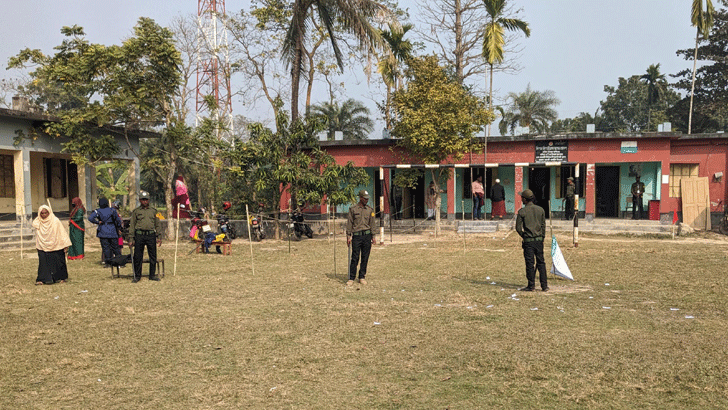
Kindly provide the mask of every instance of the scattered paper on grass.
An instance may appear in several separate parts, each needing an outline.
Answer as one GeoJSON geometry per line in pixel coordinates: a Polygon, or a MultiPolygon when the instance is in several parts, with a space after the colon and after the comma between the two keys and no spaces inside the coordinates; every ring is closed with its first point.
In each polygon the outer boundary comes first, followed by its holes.
{"type": "Polygon", "coordinates": [[[491,285],[496,285],[496,282],[491,282],[491,285]]]}
{"type": "Polygon", "coordinates": [[[678,311],[681,309],[677,308],[670,308],[671,311],[678,311]]]}
{"type": "Polygon", "coordinates": [[[487,308],[491,308],[495,305],[489,305],[487,306],[485,307],[487,308]]]}
{"type": "Polygon", "coordinates": [[[694,319],[694,316],[690,315],[686,315],[685,318],[688,319],[694,319]]]}
{"type": "Polygon", "coordinates": [[[536,307],[529,309],[532,311],[536,311],[539,309],[536,307]]]}
{"type": "Polygon", "coordinates": [[[439,304],[436,304],[433,306],[437,307],[441,307],[443,305],[439,304]]]}
{"type": "Polygon", "coordinates": [[[610,286],[610,284],[609,283],[605,283],[605,286],[610,286]]]}
{"type": "Polygon", "coordinates": [[[377,325],[381,325],[381,323],[380,322],[376,322],[376,321],[372,324],[377,325]]]}
{"type": "Polygon", "coordinates": [[[54,299],[57,299],[55,300],[59,299],[59,296],[55,296],[54,299]]]}
{"type": "Polygon", "coordinates": [[[82,290],[78,293],[88,293],[88,290],[82,290]]]}
{"type": "Polygon", "coordinates": [[[486,280],[490,280],[490,277],[488,276],[487,275],[486,280]]]}
{"type": "Polygon", "coordinates": [[[607,306],[603,306],[603,309],[611,309],[611,307],[607,306]]]}

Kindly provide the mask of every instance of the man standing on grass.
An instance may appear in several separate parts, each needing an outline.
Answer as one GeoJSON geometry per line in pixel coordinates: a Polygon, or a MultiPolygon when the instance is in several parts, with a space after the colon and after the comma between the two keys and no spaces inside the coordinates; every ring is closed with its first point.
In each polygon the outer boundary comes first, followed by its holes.
{"type": "Polygon", "coordinates": [[[366,190],[359,190],[359,202],[354,206],[349,209],[346,228],[347,236],[347,245],[351,247],[351,256],[347,286],[352,286],[356,278],[357,268],[361,254],[361,264],[359,267],[359,283],[363,285],[367,283],[365,279],[369,255],[370,255],[371,247],[375,242],[375,236],[372,229],[375,223],[375,213],[373,209],[367,205],[370,196],[366,190]]]}
{"type": "Polygon", "coordinates": [[[543,208],[533,203],[535,198],[533,193],[529,188],[521,193],[521,196],[525,206],[519,210],[517,214],[516,225],[516,230],[523,240],[522,245],[523,253],[526,266],[526,275],[528,283],[526,287],[519,289],[522,291],[535,291],[535,270],[538,269],[539,273],[540,284],[543,291],[548,291],[547,276],[544,255],[544,251],[543,244],[545,232],[545,212],[543,208]]]}
{"type": "Polygon", "coordinates": [[[160,281],[159,276],[155,274],[157,258],[157,245],[161,246],[161,229],[161,225],[160,221],[157,217],[157,210],[149,206],[150,194],[145,191],[140,191],[140,206],[133,211],[130,220],[130,227],[131,245],[134,249],[133,261],[134,275],[132,283],[136,283],[140,281],[142,274],[142,264],[144,248],[146,246],[150,263],[149,274],[149,280],[156,281],[160,281]]]}

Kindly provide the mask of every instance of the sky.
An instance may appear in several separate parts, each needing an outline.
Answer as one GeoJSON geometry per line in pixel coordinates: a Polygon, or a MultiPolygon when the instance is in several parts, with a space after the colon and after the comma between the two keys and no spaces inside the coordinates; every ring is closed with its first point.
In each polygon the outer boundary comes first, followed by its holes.
{"type": "MultiPolygon", "coordinates": [[[[690,24],[690,0],[510,0],[513,5],[522,9],[519,18],[530,23],[531,37],[519,40],[522,50],[517,61],[523,69],[517,74],[495,74],[494,87],[501,97],[510,92],[523,92],[529,84],[534,91],[552,90],[562,103],[556,107],[560,118],[571,118],[582,112],[594,113],[606,96],[604,85],[617,85],[618,78],[644,74],[649,65],[660,63],[661,72],[668,75],[692,67],[692,63],[676,56],[676,50],[694,47],[695,30],[690,24]]],[[[0,28],[0,62],[6,68],[8,59],[24,48],[37,48],[49,55],[63,39],[59,28],[76,24],[85,28],[88,41],[108,45],[117,44],[130,35],[138,17],[149,17],[164,26],[177,16],[197,15],[197,0],[128,0],[120,1],[98,0],[27,0],[4,3],[4,21],[0,28]]],[[[363,101],[377,115],[371,88],[367,87],[364,74],[351,72],[346,80],[347,97],[363,101]]],[[[226,8],[229,14],[249,7],[248,0],[226,0],[226,8]]],[[[269,115],[263,112],[254,113],[233,101],[233,112],[252,118],[269,115]]],[[[408,9],[416,22],[417,0],[400,0],[400,6],[408,9]]],[[[1,70],[0,78],[8,79],[19,75],[15,70],[1,70]]],[[[321,92],[315,102],[327,100],[325,88],[319,83],[321,92]]],[[[381,133],[382,123],[378,121],[377,128],[371,137],[376,139],[381,133]]]]}

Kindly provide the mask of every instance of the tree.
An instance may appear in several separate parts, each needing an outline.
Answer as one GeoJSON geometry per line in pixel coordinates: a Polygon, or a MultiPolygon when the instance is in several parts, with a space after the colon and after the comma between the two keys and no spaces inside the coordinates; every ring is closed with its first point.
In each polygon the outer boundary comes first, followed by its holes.
{"type": "Polygon", "coordinates": [[[399,31],[395,25],[389,24],[389,30],[381,30],[381,34],[388,47],[384,57],[378,63],[377,70],[383,78],[386,88],[386,99],[383,109],[385,117],[385,128],[391,129],[391,98],[392,92],[396,92],[402,85],[402,73],[400,68],[400,64],[405,62],[412,57],[414,45],[408,40],[403,40],[406,33],[412,29],[413,25],[404,23],[399,31]]]}
{"type": "MultiPolygon", "coordinates": [[[[485,102],[474,96],[454,78],[448,76],[446,72],[439,64],[438,58],[434,56],[412,58],[406,72],[409,80],[405,87],[394,93],[393,102],[394,111],[396,115],[392,135],[399,139],[398,145],[414,158],[429,164],[438,164],[447,160],[457,160],[474,147],[472,136],[493,119],[492,113],[487,110],[485,102]]],[[[443,168],[430,169],[438,190],[443,168]]],[[[439,209],[440,200],[438,195],[437,205],[439,209]]],[[[437,218],[439,224],[439,212],[437,218]]]]}
{"type": "Polygon", "coordinates": [[[603,90],[608,93],[606,100],[599,102],[602,113],[602,119],[596,130],[608,132],[642,132],[655,129],[660,122],[664,122],[667,118],[666,109],[676,103],[680,98],[677,93],[666,86],[661,97],[659,105],[649,104],[649,84],[639,75],[634,75],[628,78],[619,78],[617,87],[605,85],[603,90]]]}
{"type": "Polygon", "coordinates": [[[318,203],[326,196],[332,205],[349,202],[354,199],[356,187],[365,183],[369,178],[363,169],[354,167],[351,162],[343,166],[336,164],[334,158],[319,147],[316,135],[326,127],[322,117],[318,115],[308,116],[302,120],[290,123],[285,112],[279,111],[275,133],[258,122],[251,125],[251,139],[246,143],[237,145],[228,155],[231,162],[241,166],[232,170],[238,181],[248,181],[255,202],[266,197],[276,208],[287,191],[293,202],[292,207],[296,207],[298,203],[318,203]]]}
{"type": "Polygon", "coordinates": [[[695,53],[693,59],[693,67],[690,109],[688,123],[688,134],[691,134],[692,126],[693,98],[695,83],[695,79],[697,64],[697,54],[700,37],[707,38],[713,25],[715,11],[711,0],[697,0],[693,0],[692,4],[691,19],[691,25],[696,27],[695,53]],[[703,8],[703,2],[705,1],[705,11],[703,8]]]}
{"type": "Polygon", "coordinates": [[[503,117],[499,125],[501,134],[505,134],[509,129],[512,134],[517,126],[529,128],[530,131],[543,132],[547,131],[550,123],[557,119],[558,114],[554,107],[560,103],[553,91],[548,90],[543,92],[532,90],[528,84],[526,91],[522,93],[509,93],[508,97],[510,104],[509,108],[504,112],[503,117]]]}
{"type": "Polygon", "coordinates": [[[343,70],[343,58],[338,42],[334,34],[335,24],[339,24],[344,30],[353,34],[359,42],[360,46],[368,52],[372,52],[376,46],[381,45],[381,37],[379,32],[370,24],[370,20],[377,14],[387,11],[384,6],[374,0],[295,0],[292,11],[291,21],[283,44],[282,53],[287,64],[291,69],[291,121],[295,122],[299,118],[298,107],[300,80],[305,68],[306,43],[310,35],[309,28],[311,24],[306,20],[313,19],[312,12],[316,12],[318,16],[318,23],[326,33],[333,49],[335,58],[339,67],[343,70]]]}
{"type": "Polygon", "coordinates": [[[368,135],[374,128],[374,123],[369,117],[370,112],[362,103],[353,99],[349,99],[339,106],[338,102],[330,103],[325,102],[312,107],[312,114],[317,114],[322,115],[328,119],[328,139],[333,141],[336,131],[343,131],[343,140],[360,140],[367,139],[368,135]]]}
{"type": "Polygon", "coordinates": [[[678,79],[673,85],[677,89],[686,91],[690,95],[668,109],[669,118],[673,125],[673,129],[686,130],[690,124],[691,132],[705,132],[728,131],[728,62],[725,58],[728,53],[728,9],[723,1],[723,6],[715,12],[713,25],[709,37],[701,37],[699,46],[695,49],[678,50],[677,54],[689,61],[696,58],[702,62],[695,74],[695,80],[693,88],[692,69],[685,69],[672,76],[678,79]],[[690,112],[690,98],[694,99],[692,116],[690,112]]]}
{"type": "Polygon", "coordinates": [[[647,72],[640,77],[647,85],[647,99],[648,121],[647,131],[650,131],[651,113],[656,106],[663,111],[667,108],[664,103],[664,98],[667,92],[668,85],[664,74],[660,73],[660,63],[656,64],[653,64],[648,67],[647,72]],[[658,103],[663,102],[663,105],[658,103]]]}
{"type": "Polygon", "coordinates": [[[572,118],[558,119],[552,122],[549,128],[549,133],[572,133],[585,132],[588,124],[595,124],[595,130],[601,130],[602,117],[597,110],[593,116],[591,114],[583,112],[579,113],[576,117],[572,118]]]}
{"type": "Polygon", "coordinates": [[[120,148],[111,135],[120,134],[127,138],[130,131],[169,124],[171,113],[171,98],[180,80],[179,68],[180,58],[172,40],[171,32],[147,18],[140,18],[134,29],[134,35],[123,42],[122,46],[107,46],[87,43],[82,27],[63,27],[61,31],[66,37],[53,56],[46,56],[39,50],[24,49],[9,61],[9,68],[24,68],[30,64],[37,68],[29,74],[32,80],[22,91],[34,99],[35,104],[42,106],[59,120],[45,123],[40,127],[49,135],[69,138],[63,145],[63,150],[71,154],[75,163],[96,162],[114,155],[120,148]]]}
{"type": "MultiPolygon", "coordinates": [[[[504,60],[504,49],[506,41],[505,35],[505,31],[522,31],[526,37],[530,37],[530,29],[527,23],[518,19],[506,17],[506,6],[507,0],[483,0],[487,14],[487,22],[484,29],[483,40],[482,54],[490,69],[489,74],[489,82],[488,93],[489,109],[493,110],[493,72],[494,65],[501,64],[504,60]]],[[[489,127],[486,137],[486,145],[489,132],[489,127]]]]}

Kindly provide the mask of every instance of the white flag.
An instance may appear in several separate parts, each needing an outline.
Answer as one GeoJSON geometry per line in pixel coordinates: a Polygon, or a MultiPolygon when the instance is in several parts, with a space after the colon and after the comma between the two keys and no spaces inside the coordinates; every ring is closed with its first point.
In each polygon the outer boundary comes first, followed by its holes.
{"type": "Polygon", "coordinates": [[[551,254],[552,260],[551,273],[569,280],[574,280],[569,268],[566,262],[555,237],[556,236],[552,236],[551,254]]]}

